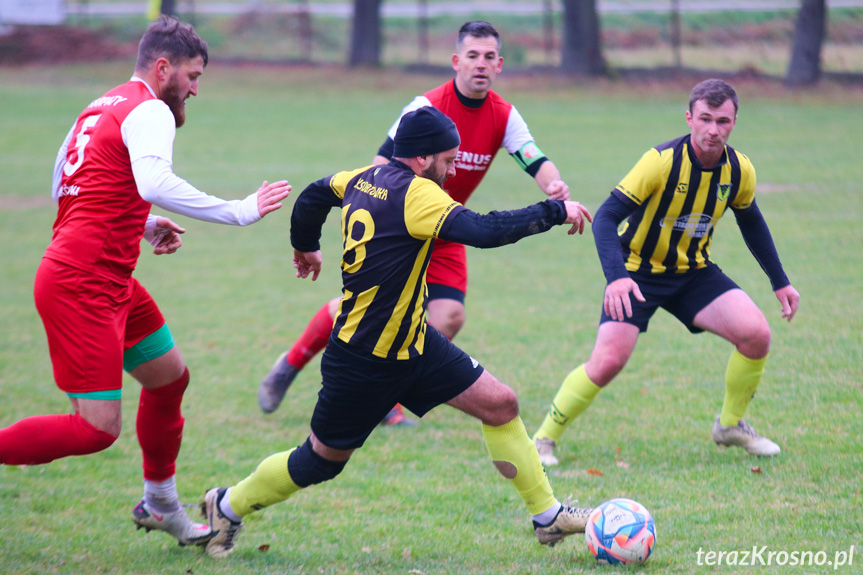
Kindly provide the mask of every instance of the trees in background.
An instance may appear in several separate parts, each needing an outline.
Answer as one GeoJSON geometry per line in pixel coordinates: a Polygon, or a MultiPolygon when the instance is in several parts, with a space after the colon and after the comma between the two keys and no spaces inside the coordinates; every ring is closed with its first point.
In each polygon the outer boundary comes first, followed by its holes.
{"type": "Polygon", "coordinates": [[[601,32],[596,4],[596,0],[563,0],[564,12],[563,16],[564,22],[561,68],[565,73],[580,74],[595,76],[601,76],[607,74],[607,67],[601,48],[601,32]]]}
{"type": "Polygon", "coordinates": [[[382,39],[380,11],[382,0],[354,0],[354,13],[348,62],[350,67],[366,66],[371,67],[378,67],[381,63],[381,51],[382,39]]]}
{"type": "MultiPolygon", "coordinates": [[[[561,58],[561,70],[565,73],[598,76],[606,75],[608,71],[601,44],[601,31],[596,0],[563,0],[563,38],[561,58]]],[[[821,77],[821,50],[826,32],[826,0],[802,0],[796,21],[790,62],[785,80],[786,85],[793,87],[816,84],[821,77]]],[[[381,53],[382,37],[381,8],[382,0],[354,0],[354,13],[348,62],[350,67],[365,66],[377,67],[381,65],[381,53]]],[[[163,8],[173,5],[174,0],[162,0],[163,8]]]]}
{"type": "MultiPolygon", "coordinates": [[[[564,72],[594,75],[604,75],[608,70],[602,53],[600,29],[596,0],[564,0],[564,39],[562,53],[561,67],[564,72]]],[[[382,0],[354,0],[354,12],[348,62],[350,67],[365,66],[379,67],[381,63],[382,28],[380,11],[382,0]]]]}
{"type": "Polygon", "coordinates": [[[785,84],[790,87],[798,87],[816,84],[821,77],[821,50],[826,31],[826,5],[825,0],[803,0],[797,16],[789,66],[785,80],[785,84]]]}

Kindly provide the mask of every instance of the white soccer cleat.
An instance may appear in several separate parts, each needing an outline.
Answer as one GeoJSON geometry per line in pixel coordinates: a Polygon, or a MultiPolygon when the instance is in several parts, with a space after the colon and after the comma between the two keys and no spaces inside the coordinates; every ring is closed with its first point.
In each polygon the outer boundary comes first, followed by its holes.
{"type": "Polygon", "coordinates": [[[554,451],[556,444],[554,440],[547,438],[539,438],[534,441],[541,463],[545,466],[554,466],[559,464],[558,458],[554,455],[554,451]]]}
{"type": "Polygon", "coordinates": [[[166,532],[175,538],[181,546],[190,545],[205,545],[211,536],[211,528],[207,525],[193,522],[182,507],[178,512],[159,514],[149,509],[145,501],[141,500],[133,510],[133,521],[139,529],[143,528],[148,532],[152,530],[158,530],[166,532]]]}
{"type": "Polygon", "coordinates": [[[713,441],[720,447],[738,446],[743,448],[750,454],[762,456],[774,456],[780,453],[781,449],[777,444],[759,434],[747,423],[742,418],[737,425],[728,427],[721,425],[719,417],[717,417],[713,427],[712,433],[713,441]]]}
{"type": "Polygon", "coordinates": [[[207,543],[205,549],[208,554],[216,558],[223,558],[233,552],[236,539],[243,526],[242,521],[235,522],[224,516],[219,507],[219,503],[226,492],[226,488],[213,488],[206,493],[204,502],[200,505],[202,512],[207,519],[212,530],[212,536],[207,543]]]}
{"type": "Polygon", "coordinates": [[[541,525],[534,521],[533,524],[536,536],[540,544],[544,545],[553,546],[568,536],[577,533],[584,533],[586,529],[588,519],[591,513],[592,509],[588,508],[579,508],[570,506],[568,502],[564,502],[561,508],[553,521],[547,525],[541,525]]]}

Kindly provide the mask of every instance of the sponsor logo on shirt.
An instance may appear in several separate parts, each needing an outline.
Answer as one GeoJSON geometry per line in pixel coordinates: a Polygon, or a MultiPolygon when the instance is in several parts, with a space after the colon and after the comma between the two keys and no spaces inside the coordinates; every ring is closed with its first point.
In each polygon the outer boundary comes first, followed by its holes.
{"type": "Polygon", "coordinates": [[[702,238],[708,234],[715,224],[715,219],[706,214],[700,213],[695,213],[681,216],[677,218],[666,218],[660,221],[660,227],[671,227],[675,231],[685,232],[689,237],[696,238],[702,238]]]}
{"type": "Polygon", "coordinates": [[[479,154],[460,150],[457,155],[455,162],[456,170],[479,171],[484,171],[488,169],[488,167],[492,160],[492,154],[479,154]]]}
{"type": "Polygon", "coordinates": [[[383,200],[387,200],[388,193],[388,189],[375,186],[361,178],[360,178],[354,187],[361,192],[365,193],[375,198],[383,200]]]}
{"type": "Polygon", "coordinates": [[[116,96],[104,96],[97,99],[92,102],[88,105],[88,108],[92,108],[110,106],[115,106],[123,102],[127,101],[127,98],[118,95],[116,96]]]}
{"type": "Polygon", "coordinates": [[[80,187],[76,185],[62,185],[59,190],[59,197],[66,196],[78,196],[80,189],[80,187]]]}

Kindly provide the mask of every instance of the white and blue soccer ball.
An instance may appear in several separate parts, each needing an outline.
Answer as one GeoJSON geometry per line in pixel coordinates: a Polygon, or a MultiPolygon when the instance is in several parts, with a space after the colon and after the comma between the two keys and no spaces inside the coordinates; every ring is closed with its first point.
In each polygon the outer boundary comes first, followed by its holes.
{"type": "Polygon", "coordinates": [[[589,516],[585,532],[586,542],[591,553],[600,564],[635,564],[645,562],[653,550],[656,540],[656,530],[654,521],[649,511],[641,504],[632,500],[623,498],[616,498],[605,502],[594,509],[589,516]]]}

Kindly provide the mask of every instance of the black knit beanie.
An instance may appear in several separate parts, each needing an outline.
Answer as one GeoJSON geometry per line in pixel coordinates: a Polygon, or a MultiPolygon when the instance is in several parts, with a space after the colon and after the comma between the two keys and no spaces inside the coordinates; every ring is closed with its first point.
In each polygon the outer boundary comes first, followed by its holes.
{"type": "Polygon", "coordinates": [[[405,114],[401,119],[395,135],[394,142],[393,157],[410,158],[420,156],[433,155],[454,148],[460,144],[460,139],[456,126],[452,120],[434,107],[426,106],[405,114]]]}

